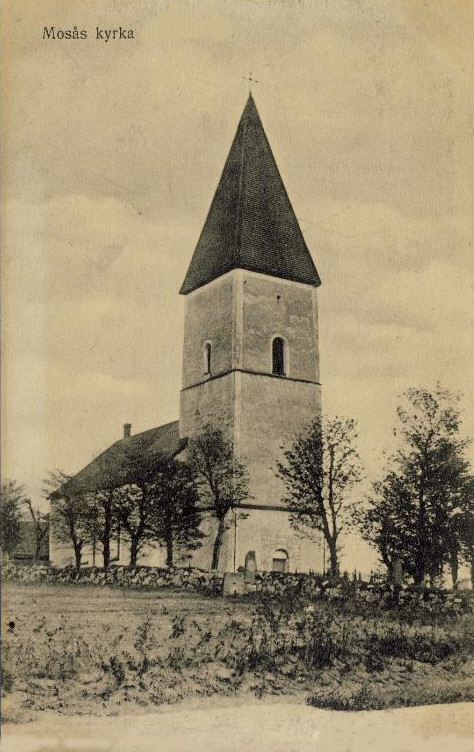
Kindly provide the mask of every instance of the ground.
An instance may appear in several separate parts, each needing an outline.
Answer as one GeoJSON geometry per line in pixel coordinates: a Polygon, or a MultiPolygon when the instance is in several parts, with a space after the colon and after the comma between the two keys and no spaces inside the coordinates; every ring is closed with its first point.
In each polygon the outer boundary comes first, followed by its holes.
{"type": "Polygon", "coordinates": [[[2,741],[2,752],[63,752],[67,750],[82,752],[109,750],[116,752],[251,752],[365,752],[466,752],[474,751],[474,704],[470,703],[354,713],[322,710],[275,698],[267,698],[263,701],[239,702],[226,698],[216,701],[187,701],[178,708],[165,708],[158,712],[138,716],[65,718],[46,712],[36,723],[8,727],[2,741]]]}
{"type": "MultiPolygon", "coordinates": [[[[249,750],[249,734],[262,733],[255,748],[277,750],[301,750],[309,737],[321,740],[316,749],[333,749],[320,744],[326,737],[348,739],[365,713],[336,713],[320,709],[355,710],[459,701],[452,714],[442,710],[447,726],[436,725],[441,717],[437,711],[423,733],[418,729],[399,750],[409,750],[408,741],[433,729],[439,734],[466,733],[462,720],[469,711],[462,701],[474,699],[474,615],[466,614],[442,620],[430,616],[404,622],[393,614],[349,612],[345,605],[317,603],[289,606],[287,598],[248,601],[199,596],[191,592],[121,590],[107,587],[71,585],[24,585],[8,582],[2,588],[2,616],[3,718],[8,734],[14,734],[21,749],[21,736],[73,733],[101,738],[129,738],[116,731],[127,723],[140,730],[137,749],[146,749],[156,730],[167,737],[166,752],[191,749],[190,738],[201,738],[207,750],[249,750]],[[225,727],[232,736],[224,744],[216,729],[225,727]],[[173,739],[176,728],[187,729],[173,739]]],[[[367,727],[377,740],[385,727],[393,730],[394,744],[404,738],[396,729],[400,719],[428,717],[412,710],[373,712],[367,715],[367,727]]],[[[474,751],[474,740],[470,747],[450,747],[474,751]]],[[[360,749],[346,745],[335,749],[360,749]]]]}

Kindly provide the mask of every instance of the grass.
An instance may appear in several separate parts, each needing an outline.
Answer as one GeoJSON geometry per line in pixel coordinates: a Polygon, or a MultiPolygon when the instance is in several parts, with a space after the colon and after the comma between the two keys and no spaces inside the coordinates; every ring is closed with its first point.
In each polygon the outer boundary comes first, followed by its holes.
{"type": "Polygon", "coordinates": [[[474,616],[469,614],[453,617],[396,612],[358,606],[352,610],[349,603],[308,602],[296,597],[263,597],[250,601],[205,597],[188,592],[146,592],[84,586],[17,585],[9,582],[3,586],[2,633],[3,688],[11,720],[22,720],[40,709],[67,713],[111,713],[177,702],[191,696],[246,694],[303,694],[311,705],[344,710],[358,710],[474,699],[474,616]]]}

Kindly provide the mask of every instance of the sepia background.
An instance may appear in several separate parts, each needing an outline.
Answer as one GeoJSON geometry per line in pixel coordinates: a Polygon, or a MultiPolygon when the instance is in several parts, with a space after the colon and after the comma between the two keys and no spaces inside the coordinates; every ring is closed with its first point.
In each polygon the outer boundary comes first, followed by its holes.
{"type": "MultiPolygon", "coordinates": [[[[360,449],[370,479],[381,471],[384,450],[390,450],[398,395],[409,386],[443,386],[462,391],[467,433],[473,436],[472,339],[472,3],[452,0],[313,0],[231,1],[3,0],[3,404],[2,417],[3,475],[24,483],[34,498],[39,500],[42,478],[54,467],[73,474],[122,435],[124,421],[137,432],[178,418],[183,304],[177,293],[194,249],[248,94],[250,72],[253,93],[278,165],[323,283],[319,294],[324,412],[357,417],[360,428],[360,449]],[[88,40],[43,40],[43,27],[88,29],[88,40]],[[96,41],[95,27],[111,29],[133,28],[135,39],[96,41]]],[[[357,543],[348,544],[347,567],[370,561],[357,543]]]]}

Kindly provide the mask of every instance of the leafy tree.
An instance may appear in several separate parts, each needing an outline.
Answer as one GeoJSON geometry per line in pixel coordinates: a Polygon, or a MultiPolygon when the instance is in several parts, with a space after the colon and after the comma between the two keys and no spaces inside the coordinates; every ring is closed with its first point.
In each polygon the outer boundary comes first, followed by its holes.
{"type": "Polygon", "coordinates": [[[74,495],[57,498],[55,494],[62,485],[72,477],[60,470],[56,470],[49,473],[43,484],[43,496],[51,501],[51,513],[50,517],[56,539],[60,541],[71,543],[74,551],[76,570],[80,569],[82,562],[82,555],[84,544],[89,541],[88,509],[86,499],[82,496],[74,495]]]}
{"type": "Polygon", "coordinates": [[[462,452],[468,442],[461,442],[460,448],[456,443],[446,443],[443,448],[443,458],[439,461],[440,479],[440,487],[437,491],[438,500],[442,502],[442,510],[438,510],[438,549],[443,557],[443,562],[449,566],[454,587],[457,587],[459,568],[461,560],[470,561],[468,543],[474,519],[474,479],[469,474],[469,464],[462,452]]]}
{"type": "Polygon", "coordinates": [[[85,521],[84,526],[87,536],[88,542],[92,542],[93,548],[99,543],[101,550],[103,562],[103,568],[106,572],[110,566],[111,558],[111,542],[113,537],[117,530],[117,522],[115,497],[116,489],[112,488],[106,488],[91,492],[83,495],[85,521]]]}
{"type": "Polygon", "coordinates": [[[356,423],[353,419],[336,417],[332,419],[315,419],[307,427],[284,452],[284,460],[278,463],[278,473],[286,487],[287,494],[284,500],[290,510],[290,523],[295,529],[308,535],[313,531],[321,531],[327,543],[330,557],[330,576],[337,576],[339,572],[339,538],[342,531],[349,526],[352,519],[351,491],[361,477],[361,463],[354,445],[357,437],[356,423]]]}
{"type": "Polygon", "coordinates": [[[150,490],[154,492],[155,504],[153,519],[153,532],[156,540],[163,542],[166,546],[167,555],[166,562],[167,566],[174,566],[174,545],[183,546],[190,549],[197,549],[201,544],[200,540],[203,536],[199,528],[201,520],[198,504],[199,498],[193,472],[188,465],[173,459],[165,459],[155,468],[153,482],[150,490]]]}
{"type": "Polygon", "coordinates": [[[368,503],[364,507],[360,506],[356,509],[357,522],[362,536],[371,546],[377,550],[381,560],[388,570],[392,569],[396,559],[401,558],[399,553],[404,547],[404,536],[410,532],[410,528],[403,533],[398,520],[396,510],[402,507],[406,496],[403,484],[395,472],[388,472],[383,480],[374,483],[374,494],[368,499],[368,503]]]}
{"type": "MultiPolygon", "coordinates": [[[[91,544],[94,552],[97,543],[101,545],[104,571],[108,569],[111,559],[111,541],[117,527],[114,502],[114,488],[107,488],[94,491],[78,490],[64,496],[58,496],[57,492],[52,494],[53,506],[53,513],[52,517],[56,536],[61,540],[70,540],[73,545],[77,569],[81,567],[83,547],[87,544],[91,544]]],[[[46,482],[46,487],[51,484],[54,472],[46,482]]]]}
{"type": "Polygon", "coordinates": [[[452,394],[438,386],[433,392],[421,389],[409,389],[403,396],[403,402],[397,410],[398,424],[394,434],[400,438],[400,446],[391,459],[383,479],[376,483],[367,507],[360,515],[360,524],[363,537],[377,549],[384,563],[390,567],[396,559],[401,559],[405,571],[420,585],[428,574],[432,578],[440,575],[444,564],[449,563],[455,580],[457,576],[457,561],[460,549],[458,511],[465,499],[468,480],[468,464],[463,454],[468,443],[459,436],[461,421],[458,406],[459,396],[452,394]]]}
{"type": "Polygon", "coordinates": [[[26,501],[26,494],[23,486],[12,480],[4,480],[1,485],[1,494],[0,507],[1,517],[0,538],[2,551],[10,555],[13,553],[20,540],[21,505],[26,501]]]}
{"type": "Polygon", "coordinates": [[[208,505],[218,523],[216,535],[213,546],[211,566],[213,570],[218,569],[220,553],[224,535],[228,525],[226,519],[228,512],[250,497],[249,492],[249,480],[247,471],[243,462],[235,456],[232,443],[226,439],[220,430],[214,428],[211,424],[207,424],[199,435],[190,441],[188,459],[191,468],[196,478],[201,500],[208,505]]]}
{"type": "Polygon", "coordinates": [[[124,530],[128,537],[130,544],[130,558],[129,567],[136,567],[138,555],[144,544],[148,542],[148,526],[150,511],[150,505],[148,497],[139,487],[133,484],[128,484],[114,490],[113,501],[115,513],[120,531],[124,530]]]}
{"type": "Polygon", "coordinates": [[[474,588],[474,478],[472,475],[468,480],[466,486],[466,493],[459,509],[456,521],[462,559],[469,564],[470,570],[472,587],[474,588]]]}
{"type": "Polygon", "coordinates": [[[201,535],[199,528],[200,519],[196,504],[198,498],[193,476],[188,465],[163,455],[155,455],[144,460],[142,456],[129,456],[128,461],[134,471],[134,483],[117,489],[115,493],[115,513],[122,529],[126,531],[130,541],[130,566],[135,568],[140,550],[148,543],[156,543],[165,544],[167,553],[166,560],[167,566],[173,566],[175,545],[184,545],[195,548],[201,535]]]}
{"type": "Polygon", "coordinates": [[[37,562],[41,559],[41,551],[44,544],[47,539],[49,532],[49,515],[44,513],[39,509],[34,507],[30,499],[26,498],[24,502],[28,510],[33,526],[35,538],[35,548],[34,561],[37,562]]]}

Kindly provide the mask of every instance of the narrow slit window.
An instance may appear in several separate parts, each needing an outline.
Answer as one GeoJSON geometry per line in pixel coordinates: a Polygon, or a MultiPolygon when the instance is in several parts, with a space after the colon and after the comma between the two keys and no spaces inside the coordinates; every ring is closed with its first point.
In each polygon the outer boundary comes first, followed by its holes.
{"type": "Polygon", "coordinates": [[[205,373],[210,374],[212,367],[212,347],[211,343],[206,343],[204,349],[204,361],[205,373]]]}
{"type": "Polygon", "coordinates": [[[281,375],[285,375],[285,363],[284,340],[280,337],[274,337],[272,344],[272,370],[273,374],[283,376],[281,375]]]}

